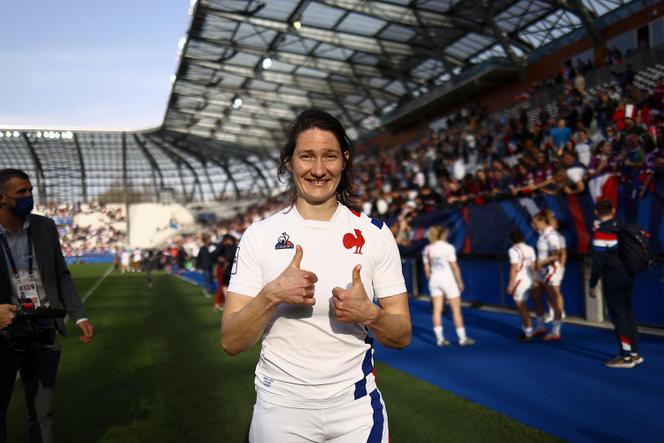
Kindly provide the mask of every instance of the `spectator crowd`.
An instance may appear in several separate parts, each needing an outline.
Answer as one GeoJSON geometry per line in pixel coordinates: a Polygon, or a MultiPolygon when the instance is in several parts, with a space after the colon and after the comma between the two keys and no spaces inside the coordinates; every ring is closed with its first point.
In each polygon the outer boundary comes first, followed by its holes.
{"type": "Polygon", "coordinates": [[[78,256],[88,253],[104,253],[113,252],[118,244],[124,243],[126,238],[126,219],[124,208],[120,206],[114,206],[96,202],[91,203],[61,204],[50,203],[46,205],[36,204],[35,209],[36,213],[53,218],[59,230],[63,256],[78,256]]]}
{"type": "MultiPolygon", "coordinates": [[[[615,199],[619,184],[634,199],[642,198],[654,189],[655,181],[664,174],[664,151],[661,130],[663,124],[664,82],[660,77],[649,90],[637,87],[631,67],[627,66],[615,81],[603,88],[586,88],[583,75],[594,67],[589,63],[564,63],[556,81],[564,82],[564,91],[554,103],[533,110],[525,101],[501,113],[489,115],[480,105],[469,106],[432,124],[433,128],[416,142],[384,150],[366,149],[357,155],[354,164],[356,180],[355,187],[363,212],[386,221],[392,228],[399,242],[411,219],[438,210],[472,204],[481,205],[491,201],[543,194],[572,194],[590,192],[594,197],[615,199]]],[[[73,220],[78,213],[101,212],[109,221],[96,228],[69,223],[59,225],[65,255],[79,255],[85,252],[99,251],[116,252],[125,239],[125,233],[112,227],[116,221],[124,222],[124,211],[94,203],[85,205],[52,205],[37,208],[38,212],[52,217],[73,220]]],[[[204,231],[210,244],[218,245],[226,234],[237,239],[251,223],[266,217],[285,205],[288,197],[283,193],[251,207],[224,221],[206,225],[204,231]]],[[[160,254],[165,263],[179,264],[181,268],[197,255],[203,243],[201,235],[176,237],[160,254]]],[[[621,55],[610,49],[607,55],[613,63],[622,63],[621,55]]]]}

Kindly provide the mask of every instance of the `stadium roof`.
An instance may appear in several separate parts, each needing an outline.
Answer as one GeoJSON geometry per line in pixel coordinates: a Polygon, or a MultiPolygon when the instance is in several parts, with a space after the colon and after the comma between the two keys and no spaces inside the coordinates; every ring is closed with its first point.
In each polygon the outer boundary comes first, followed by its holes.
{"type": "MultiPolygon", "coordinates": [[[[272,150],[282,145],[287,124],[303,109],[313,107],[328,110],[342,121],[353,139],[379,127],[390,112],[440,86],[464,75],[469,69],[489,60],[497,60],[519,72],[532,52],[583,26],[598,44],[601,38],[595,24],[596,18],[629,2],[622,0],[371,0],[275,0],[263,1],[199,0],[194,6],[191,28],[181,51],[181,61],[176,74],[164,124],[169,130],[197,135],[247,147],[272,150]]],[[[495,62],[486,69],[495,69],[495,62]]]]}
{"type": "Polygon", "coordinates": [[[315,106],[339,117],[351,138],[357,139],[382,125],[440,103],[441,97],[455,97],[469,81],[497,84],[500,80],[517,75],[532,55],[542,51],[545,46],[573,32],[588,32],[597,44],[602,44],[596,19],[630,2],[623,0],[380,0],[376,1],[354,0],[193,0],[191,26],[179,50],[180,65],[173,77],[172,91],[162,128],[140,132],[96,132],[11,129],[0,131],[0,150],[5,166],[24,168],[37,178],[37,190],[44,201],[84,201],[102,194],[134,192],[137,199],[159,200],[163,191],[170,191],[183,201],[204,200],[226,196],[268,195],[279,187],[275,174],[278,150],[285,138],[287,124],[301,111],[315,106]]]}

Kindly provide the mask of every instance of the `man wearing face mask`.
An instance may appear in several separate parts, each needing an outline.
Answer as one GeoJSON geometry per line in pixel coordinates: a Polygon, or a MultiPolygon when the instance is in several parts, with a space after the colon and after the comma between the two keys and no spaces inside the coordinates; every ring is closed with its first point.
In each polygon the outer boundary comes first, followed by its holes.
{"type": "MultiPolygon", "coordinates": [[[[54,389],[60,355],[60,343],[54,337],[18,346],[13,342],[11,331],[19,324],[16,314],[19,303],[25,305],[27,301],[36,308],[66,309],[68,316],[83,331],[79,339],[83,344],[92,341],[93,329],[72,280],[62,254],[56,226],[51,219],[32,214],[33,205],[32,186],[28,176],[22,171],[14,169],[1,169],[0,174],[0,436],[0,443],[4,443],[7,439],[6,416],[18,373],[20,373],[28,411],[28,442],[54,442],[53,425],[53,407],[54,389]]],[[[44,319],[39,325],[66,335],[64,319],[44,319]]]]}

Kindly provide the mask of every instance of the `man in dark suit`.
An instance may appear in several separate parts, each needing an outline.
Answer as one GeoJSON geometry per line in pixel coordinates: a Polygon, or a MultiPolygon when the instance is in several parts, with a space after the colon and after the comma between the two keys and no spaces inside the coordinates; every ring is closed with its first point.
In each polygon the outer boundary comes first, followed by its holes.
{"type": "MultiPolygon", "coordinates": [[[[2,169],[0,173],[0,431],[0,443],[4,443],[7,437],[6,416],[18,371],[21,376],[28,412],[28,441],[33,442],[50,442],[54,441],[52,412],[55,381],[60,357],[60,343],[55,339],[19,347],[15,346],[8,337],[9,329],[18,326],[18,321],[14,315],[20,299],[23,303],[28,298],[35,307],[49,307],[53,309],[66,309],[69,317],[83,331],[79,341],[87,343],[92,340],[93,330],[63,257],[56,227],[51,219],[30,213],[33,207],[32,186],[28,176],[22,171],[14,169],[2,169]]],[[[44,320],[43,326],[54,329],[62,335],[66,335],[64,319],[44,320]]]]}

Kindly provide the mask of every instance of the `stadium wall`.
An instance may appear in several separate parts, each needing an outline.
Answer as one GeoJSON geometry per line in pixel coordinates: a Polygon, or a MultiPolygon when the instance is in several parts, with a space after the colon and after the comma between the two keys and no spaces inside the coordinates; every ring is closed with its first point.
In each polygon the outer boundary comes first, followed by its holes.
{"type": "MultiPolygon", "coordinates": [[[[586,310],[586,281],[589,276],[594,201],[589,193],[575,195],[557,196],[535,196],[439,211],[421,217],[413,222],[414,235],[412,245],[402,249],[402,255],[405,259],[404,272],[410,294],[429,294],[421,263],[421,250],[427,242],[425,233],[429,227],[435,225],[446,225],[450,231],[449,240],[461,255],[460,263],[467,289],[464,299],[470,302],[511,308],[515,307],[506,291],[509,272],[507,260],[507,251],[510,245],[509,234],[516,227],[524,233],[527,243],[534,245],[538,234],[529,226],[533,215],[543,209],[553,209],[560,224],[560,231],[565,237],[570,258],[566,268],[562,289],[566,302],[566,310],[569,315],[590,319],[594,316],[586,310]]],[[[619,218],[641,226],[651,233],[649,249],[660,258],[664,252],[664,183],[659,182],[653,192],[643,199],[632,199],[628,192],[621,188],[618,209],[619,218]]],[[[635,284],[634,310],[638,323],[664,328],[664,292],[662,286],[664,267],[660,261],[652,269],[637,276],[635,284]]]]}

